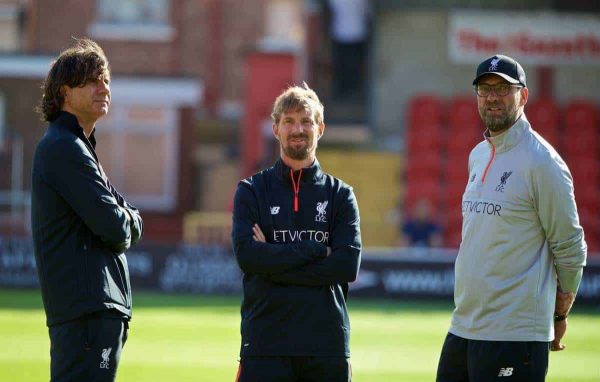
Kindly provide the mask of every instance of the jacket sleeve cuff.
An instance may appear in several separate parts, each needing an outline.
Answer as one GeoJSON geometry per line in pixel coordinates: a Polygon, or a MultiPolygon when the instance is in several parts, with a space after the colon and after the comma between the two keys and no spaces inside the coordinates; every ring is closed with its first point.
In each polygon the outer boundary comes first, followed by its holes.
{"type": "Polygon", "coordinates": [[[557,273],[561,291],[566,293],[570,292],[577,293],[581,280],[583,271],[582,269],[575,270],[561,269],[556,268],[557,273]]]}

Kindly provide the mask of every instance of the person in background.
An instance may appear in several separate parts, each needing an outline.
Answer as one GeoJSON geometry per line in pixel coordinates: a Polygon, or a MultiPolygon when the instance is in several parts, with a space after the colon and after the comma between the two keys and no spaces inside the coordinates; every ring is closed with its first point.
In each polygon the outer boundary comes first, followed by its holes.
{"type": "Polygon", "coordinates": [[[342,99],[357,99],[363,96],[366,72],[364,69],[366,65],[367,47],[369,32],[369,0],[328,0],[331,17],[330,30],[333,46],[332,50],[334,95],[342,99]]]}
{"type": "Polygon", "coordinates": [[[411,215],[404,223],[401,230],[400,241],[400,246],[421,247],[441,247],[443,242],[441,227],[431,217],[431,203],[426,199],[420,199],[416,204],[411,215]]]}

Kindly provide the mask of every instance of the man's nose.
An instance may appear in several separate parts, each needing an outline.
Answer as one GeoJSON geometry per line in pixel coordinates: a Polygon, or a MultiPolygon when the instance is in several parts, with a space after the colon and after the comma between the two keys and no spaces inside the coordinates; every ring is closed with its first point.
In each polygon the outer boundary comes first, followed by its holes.
{"type": "Polygon", "coordinates": [[[487,97],[486,98],[487,101],[489,102],[497,100],[499,98],[497,94],[495,89],[491,89],[487,97]]]}
{"type": "Polygon", "coordinates": [[[106,83],[103,81],[99,81],[98,92],[103,93],[110,93],[110,86],[106,83]]]}

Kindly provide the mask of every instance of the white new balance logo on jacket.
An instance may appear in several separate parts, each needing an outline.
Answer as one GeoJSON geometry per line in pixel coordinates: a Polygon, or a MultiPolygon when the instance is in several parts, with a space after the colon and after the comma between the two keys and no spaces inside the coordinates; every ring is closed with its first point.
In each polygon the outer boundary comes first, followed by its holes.
{"type": "Polygon", "coordinates": [[[506,368],[501,368],[499,372],[498,377],[508,377],[512,376],[513,372],[513,368],[512,367],[508,367],[506,368]]]}

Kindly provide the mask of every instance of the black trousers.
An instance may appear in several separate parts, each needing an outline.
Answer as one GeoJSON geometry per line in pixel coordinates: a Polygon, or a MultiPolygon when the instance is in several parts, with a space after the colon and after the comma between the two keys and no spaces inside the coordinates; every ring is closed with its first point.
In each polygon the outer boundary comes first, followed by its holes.
{"type": "Polygon", "coordinates": [[[106,382],[115,380],[122,349],[127,339],[128,333],[128,322],[126,318],[99,317],[86,317],[50,327],[49,332],[51,347],[50,351],[51,359],[51,382],[83,381],[106,382]]]}
{"type": "Polygon", "coordinates": [[[354,94],[358,95],[362,95],[364,88],[366,71],[365,66],[367,51],[367,47],[366,42],[344,43],[334,41],[332,54],[334,73],[333,71],[334,89],[334,96],[344,98],[354,94]]]}
{"type": "Polygon", "coordinates": [[[238,371],[236,382],[346,382],[351,382],[351,368],[350,359],[343,357],[246,357],[241,359],[238,371]]]}
{"type": "Polygon", "coordinates": [[[544,382],[547,373],[550,342],[530,342],[486,341],[470,340],[448,333],[442,349],[437,372],[437,382],[485,382],[489,381],[524,382],[544,382]]]}

